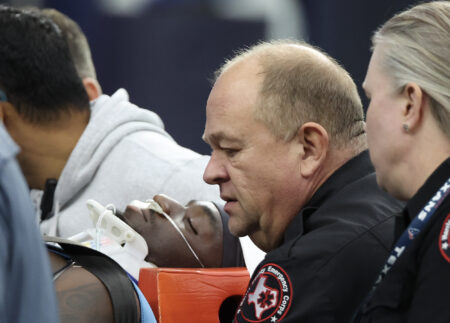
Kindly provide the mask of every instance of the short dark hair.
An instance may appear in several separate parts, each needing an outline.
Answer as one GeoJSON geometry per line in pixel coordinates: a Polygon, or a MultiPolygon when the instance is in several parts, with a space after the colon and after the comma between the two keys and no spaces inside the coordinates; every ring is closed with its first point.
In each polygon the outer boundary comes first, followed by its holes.
{"type": "Polygon", "coordinates": [[[34,11],[8,7],[1,5],[0,13],[0,88],[6,95],[8,100],[23,118],[33,123],[47,123],[58,120],[62,113],[69,113],[73,111],[89,109],[89,99],[80,78],[77,73],[67,45],[58,26],[48,18],[34,11]]]}
{"type": "Polygon", "coordinates": [[[80,26],[73,20],[64,14],[52,8],[41,9],[40,12],[51,19],[60,29],[69,47],[73,61],[80,77],[83,78],[90,77],[96,79],[96,73],[88,41],[80,26]]]}

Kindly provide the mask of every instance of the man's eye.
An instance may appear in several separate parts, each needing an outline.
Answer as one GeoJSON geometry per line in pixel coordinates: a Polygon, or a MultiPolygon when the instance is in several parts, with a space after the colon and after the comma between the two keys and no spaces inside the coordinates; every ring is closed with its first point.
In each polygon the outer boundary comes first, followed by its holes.
{"type": "Polygon", "coordinates": [[[192,221],[190,217],[187,217],[187,220],[188,224],[191,228],[194,233],[194,234],[198,235],[198,233],[196,229],[194,227],[192,223],[192,221]]]}
{"type": "Polygon", "coordinates": [[[228,157],[232,157],[236,155],[240,150],[239,149],[227,148],[222,148],[222,149],[224,152],[228,157]]]}

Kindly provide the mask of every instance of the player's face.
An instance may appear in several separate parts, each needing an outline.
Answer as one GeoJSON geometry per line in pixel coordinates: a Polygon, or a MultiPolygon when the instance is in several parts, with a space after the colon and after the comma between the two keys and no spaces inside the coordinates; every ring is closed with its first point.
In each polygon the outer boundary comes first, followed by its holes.
{"type": "Polygon", "coordinates": [[[223,234],[222,221],[219,212],[213,203],[209,202],[192,201],[185,206],[163,195],[158,195],[154,198],[173,221],[169,221],[166,217],[152,210],[139,208],[130,205],[125,209],[124,217],[127,223],[143,237],[147,243],[149,252],[146,260],[160,267],[202,267],[194,254],[195,253],[205,267],[221,267],[223,247],[223,234]],[[178,227],[181,233],[175,228],[174,224],[178,227]],[[188,244],[193,248],[194,253],[190,249],[188,244]],[[187,242],[183,239],[182,235],[186,238],[187,242]]]}

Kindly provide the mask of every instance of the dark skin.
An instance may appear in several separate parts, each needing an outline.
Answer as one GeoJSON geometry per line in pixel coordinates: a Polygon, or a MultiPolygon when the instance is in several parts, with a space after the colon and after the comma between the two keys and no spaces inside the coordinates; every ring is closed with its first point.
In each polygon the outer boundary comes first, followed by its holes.
{"type": "MultiPolygon", "coordinates": [[[[99,279],[84,268],[77,266],[71,266],[60,274],[54,281],[59,307],[61,323],[97,322],[108,323],[114,323],[112,303],[107,290],[99,279]]],[[[157,195],[154,199],[162,208],[176,223],[206,267],[221,267],[222,263],[223,233],[221,216],[213,203],[207,202],[192,201],[185,207],[164,195],[157,195]]],[[[145,238],[149,248],[149,254],[146,259],[160,267],[201,267],[186,245],[183,239],[173,226],[165,217],[158,213],[147,209],[143,210],[129,205],[123,215],[123,219],[140,234],[145,238]]],[[[48,252],[53,273],[57,272],[68,264],[67,260],[55,253],[48,252]]],[[[137,310],[139,311],[139,301],[135,294],[137,310]]]]}
{"type": "MultiPolygon", "coordinates": [[[[96,322],[109,323],[114,323],[113,309],[111,299],[106,288],[98,278],[82,267],[76,266],[70,266],[67,270],[63,271],[59,277],[53,279],[59,307],[60,323],[92,323],[96,322]]],[[[52,252],[48,252],[53,274],[57,272],[62,268],[67,265],[68,261],[59,255],[52,252]]],[[[139,318],[139,300],[135,294],[136,306],[139,318]]]]}
{"type": "MultiPolygon", "coordinates": [[[[184,207],[176,201],[164,195],[157,195],[153,198],[176,223],[205,267],[222,267],[223,234],[222,221],[219,212],[213,203],[209,202],[191,201],[184,207]]],[[[153,263],[159,267],[197,268],[201,266],[173,225],[162,215],[152,210],[142,209],[128,205],[123,215],[126,222],[143,237],[147,243],[149,251],[146,260],[153,263]]]]}

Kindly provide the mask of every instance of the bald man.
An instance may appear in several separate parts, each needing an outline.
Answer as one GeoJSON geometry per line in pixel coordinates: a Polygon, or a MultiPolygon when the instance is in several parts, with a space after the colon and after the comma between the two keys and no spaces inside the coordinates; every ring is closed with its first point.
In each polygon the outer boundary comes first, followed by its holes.
{"type": "Polygon", "coordinates": [[[220,186],[221,198],[226,202],[224,209],[229,215],[228,229],[236,236],[249,236],[255,244],[268,254],[257,268],[236,314],[236,322],[348,322],[369,289],[386,258],[392,242],[394,214],[401,210],[401,205],[378,188],[374,171],[368,157],[363,110],[354,82],[345,70],[323,52],[304,43],[285,41],[259,44],[238,54],[220,69],[207,103],[204,139],[212,148],[212,155],[204,174],[205,181],[220,186]]]}

